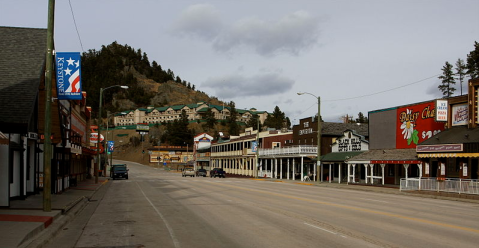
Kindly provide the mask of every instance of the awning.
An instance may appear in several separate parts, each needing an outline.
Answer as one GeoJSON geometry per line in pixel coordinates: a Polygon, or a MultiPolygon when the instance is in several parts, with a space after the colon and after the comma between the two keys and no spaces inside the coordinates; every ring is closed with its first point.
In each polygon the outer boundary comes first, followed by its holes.
{"type": "Polygon", "coordinates": [[[353,152],[335,152],[329,153],[321,157],[321,162],[342,162],[348,159],[350,159],[364,152],[365,151],[357,151],[353,152]]]}
{"type": "Polygon", "coordinates": [[[371,163],[374,164],[418,164],[423,163],[419,160],[371,160],[371,163]]]}
{"type": "Polygon", "coordinates": [[[460,157],[479,157],[479,153],[424,153],[416,155],[420,158],[437,158],[460,157]]]}

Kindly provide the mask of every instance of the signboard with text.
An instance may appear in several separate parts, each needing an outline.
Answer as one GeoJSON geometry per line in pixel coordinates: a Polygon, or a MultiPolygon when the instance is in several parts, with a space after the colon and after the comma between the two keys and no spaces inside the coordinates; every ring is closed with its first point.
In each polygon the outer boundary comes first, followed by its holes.
{"type": "Polygon", "coordinates": [[[446,122],[448,117],[448,101],[446,100],[436,100],[436,121],[441,121],[446,122]]]}
{"type": "Polygon", "coordinates": [[[463,144],[442,144],[438,145],[420,145],[416,147],[416,151],[419,152],[459,152],[463,151],[463,144]]]}
{"type": "Polygon", "coordinates": [[[428,139],[434,135],[444,130],[445,127],[443,122],[436,122],[436,114],[435,101],[428,102],[400,108],[397,109],[396,134],[396,149],[415,148],[417,144],[428,139]]]}
{"type": "Polygon", "coordinates": [[[468,124],[469,114],[468,104],[466,103],[462,104],[454,105],[452,107],[452,111],[451,118],[452,126],[466,125],[468,124]]]}
{"type": "Polygon", "coordinates": [[[56,52],[56,75],[58,98],[60,100],[82,100],[81,69],[81,56],[79,52],[56,52]]]}
{"type": "Polygon", "coordinates": [[[368,143],[362,136],[358,135],[352,131],[348,130],[343,133],[343,136],[339,137],[336,141],[336,142],[332,144],[332,152],[344,152],[361,151],[365,151],[369,149],[369,145],[368,143]]]}

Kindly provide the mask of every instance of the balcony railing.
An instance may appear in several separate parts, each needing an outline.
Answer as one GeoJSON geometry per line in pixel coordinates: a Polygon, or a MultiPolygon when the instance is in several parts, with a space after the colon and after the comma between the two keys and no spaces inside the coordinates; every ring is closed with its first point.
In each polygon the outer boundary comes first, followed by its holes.
{"type": "Polygon", "coordinates": [[[299,155],[297,154],[316,155],[317,153],[317,146],[303,145],[305,146],[295,146],[280,148],[263,149],[259,149],[259,156],[264,156],[283,155],[287,156],[288,155],[299,155]]]}

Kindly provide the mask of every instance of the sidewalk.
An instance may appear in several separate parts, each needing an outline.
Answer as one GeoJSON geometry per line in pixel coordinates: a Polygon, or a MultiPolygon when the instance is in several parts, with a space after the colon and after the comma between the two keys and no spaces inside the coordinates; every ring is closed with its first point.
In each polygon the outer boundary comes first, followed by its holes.
{"type": "Polygon", "coordinates": [[[109,180],[106,178],[99,178],[98,184],[95,184],[95,180],[91,179],[79,182],[77,186],[68,189],[60,194],[51,194],[51,212],[43,212],[43,194],[33,195],[28,197],[24,200],[14,200],[10,202],[10,208],[0,208],[0,238],[2,247],[26,247],[35,236],[47,228],[51,229],[56,228],[60,229],[67,222],[66,214],[76,208],[78,212],[88,201],[96,191],[100,187],[109,180]]]}

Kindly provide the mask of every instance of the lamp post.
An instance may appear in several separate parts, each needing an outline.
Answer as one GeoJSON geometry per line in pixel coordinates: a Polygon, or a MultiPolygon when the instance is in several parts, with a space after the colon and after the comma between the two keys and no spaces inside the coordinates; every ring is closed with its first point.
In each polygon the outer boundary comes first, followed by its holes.
{"type": "Polygon", "coordinates": [[[321,129],[320,110],[320,96],[317,96],[313,94],[306,92],[302,92],[300,93],[296,93],[299,95],[307,94],[317,98],[318,105],[318,109],[317,113],[318,117],[317,138],[317,164],[318,172],[320,180],[318,181],[322,182],[323,181],[322,174],[320,159],[321,153],[320,148],[321,150],[321,129]]]}
{"type": "Polygon", "coordinates": [[[98,181],[98,174],[99,164],[101,163],[100,148],[100,140],[101,134],[100,136],[101,124],[101,119],[102,99],[102,95],[105,90],[115,87],[120,87],[124,89],[128,89],[128,86],[117,85],[113,85],[106,88],[100,88],[99,108],[98,119],[98,131],[97,150],[97,163],[95,163],[94,168],[95,182],[97,185],[98,181]]]}
{"type": "Polygon", "coordinates": [[[258,178],[258,174],[259,158],[259,131],[260,133],[259,126],[259,117],[258,115],[257,122],[257,126],[256,143],[256,151],[255,155],[256,161],[255,170],[254,175],[255,173],[255,178],[258,178]]]}

